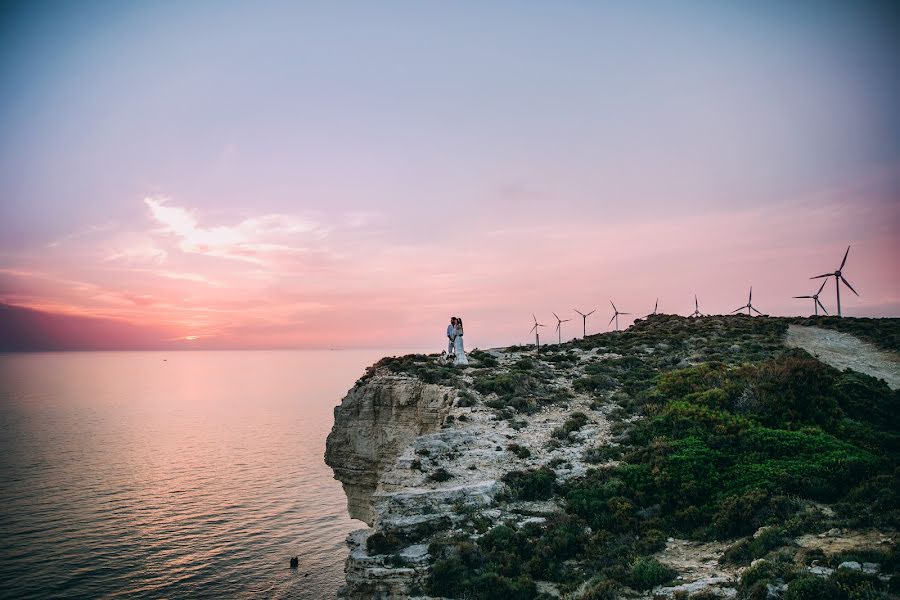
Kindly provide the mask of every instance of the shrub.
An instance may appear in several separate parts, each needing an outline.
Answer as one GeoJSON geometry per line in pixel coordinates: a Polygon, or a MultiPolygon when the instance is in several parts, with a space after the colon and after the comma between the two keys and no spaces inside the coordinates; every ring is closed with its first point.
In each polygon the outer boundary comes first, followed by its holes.
{"type": "Polygon", "coordinates": [[[589,422],[588,418],[584,413],[576,411],[572,413],[563,425],[553,430],[552,435],[559,439],[567,439],[571,433],[580,430],[583,426],[589,422]]]}
{"type": "Polygon", "coordinates": [[[748,562],[765,556],[771,551],[785,544],[788,540],[783,527],[773,526],[763,531],[757,538],[746,538],[729,547],[723,555],[722,561],[739,564],[748,562]]]}
{"type": "Polygon", "coordinates": [[[885,596],[881,593],[885,586],[877,576],[845,568],[836,570],[829,578],[848,600],[877,600],[885,596]]]}
{"type": "Polygon", "coordinates": [[[584,461],[591,463],[598,463],[607,462],[613,460],[617,460],[623,456],[623,449],[621,446],[607,445],[587,449],[584,454],[584,461]]]}
{"type": "Polygon", "coordinates": [[[585,591],[580,597],[581,600],[616,600],[620,597],[619,590],[620,586],[614,581],[607,579],[601,579],[589,585],[585,591]]]}
{"type": "Polygon", "coordinates": [[[838,600],[842,598],[840,591],[833,581],[828,579],[817,577],[813,575],[801,575],[788,584],[788,588],[783,597],[786,600],[838,600]]]}
{"type": "Polygon", "coordinates": [[[436,470],[428,475],[428,480],[434,482],[444,482],[454,477],[445,468],[441,467],[436,470]]]}
{"type": "Polygon", "coordinates": [[[508,451],[509,450],[519,458],[521,459],[525,459],[531,456],[531,453],[529,449],[516,443],[510,443],[507,447],[508,451]]]}
{"type": "Polygon", "coordinates": [[[492,355],[489,353],[476,349],[468,353],[468,357],[475,360],[475,366],[482,368],[490,368],[497,367],[499,364],[498,360],[492,355]]]}
{"type": "Polygon", "coordinates": [[[535,501],[533,500],[546,500],[552,497],[556,478],[555,472],[546,466],[539,469],[528,471],[514,471],[504,474],[502,480],[509,488],[512,499],[535,501]]]}
{"type": "Polygon", "coordinates": [[[658,562],[655,558],[649,557],[642,557],[635,560],[631,566],[628,576],[629,585],[635,589],[640,590],[646,590],[671,580],[676,575],[674,571],[658,562]]]}
{"type": "Polygon", "coordinates": [[[461,407],[468,407],[475,406],[477,402],[473,394],[467,391],[463,390],[458,393],[456,402],[456,406],[461,407]]]}
{"type": "Polygon", "coordinates": [[[523,371],[529,371],[535,368],[535,364],[533,360],[527,357],[522,357],[513,365],[515,369],[523,371]]]}

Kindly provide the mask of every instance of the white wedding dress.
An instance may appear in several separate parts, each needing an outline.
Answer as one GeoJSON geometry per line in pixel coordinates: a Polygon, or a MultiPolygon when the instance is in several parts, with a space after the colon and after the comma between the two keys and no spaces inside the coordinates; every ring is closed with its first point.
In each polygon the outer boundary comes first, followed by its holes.
{"type": "Polygon", "coordinates": [[[468,365],[468,361],[466,355],[463,344],[463,335],[462,331],[458,329],[455,337],[454,344],[456,358],[454,364],[457,365],[468,365]]]}

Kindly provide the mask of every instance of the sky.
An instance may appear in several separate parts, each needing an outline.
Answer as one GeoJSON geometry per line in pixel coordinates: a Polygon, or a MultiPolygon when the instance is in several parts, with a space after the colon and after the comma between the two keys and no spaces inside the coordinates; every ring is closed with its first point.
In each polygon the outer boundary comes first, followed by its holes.
{"type": "MultiPolygon", "coordinates": [[[[842,311],[849,316],[900,316],[900,17],[882,3],[560,2],[43,2],[0,3],[0,339],[0,349],[278,348],[442,347],[449,316],[463,316],[468,348],[527,342],[534,312],[553,338],[554,311],[564,320],[595,308],[588,333],[607,331],[613,303],[633,317],[650,313],[658,297],[660,312],[690,314],[696,293],[703,313],[728,312],[745,303],[751,284],[755,306],[772,315],[810,314],[812,302],[791,299],[819,289],[808,277],[835,270],[852,243],[844,274],[861,296],[842,291],[842,311]]],[[[831,282],[820,296],[830,313],[836,306],[831,282]]],[[[563,323],[563,339],[581,332],[580,322],[563,323]]]]}

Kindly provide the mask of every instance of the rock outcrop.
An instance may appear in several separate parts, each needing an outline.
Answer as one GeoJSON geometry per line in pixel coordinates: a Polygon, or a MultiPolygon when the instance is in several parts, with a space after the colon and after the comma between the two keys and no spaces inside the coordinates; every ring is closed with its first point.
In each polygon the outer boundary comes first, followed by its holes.
{"type": "MultiPolygon", "coordinates": [[[[346,583],[339,596],[353,600],[421,597],[432,559],[428,554],[428,541],[435,533],[503,522],[539,523],[560,510],[555,502],[497,502],[504,485],[499,479],[512,470],[534,468],[553,460],[561,479],[584,475],[587,465],[581,458],[588,446],[610,436],[605,414],[612,406],[592,410],[599,418],[588,423],[566,444],[554,444],[553,432],[562,425],[573,410],[591,411],[589,396],[575,396],[566,404],[548,407],[524,421],[502,419],[495,410],[481,404],[463,407],[457,402],[458,388],[424,383],[417,378],[375,370],[349,392],[335,411],[335,422],[326,444],[325,460],[345,489],[350,515],[371,527],[351,533],[347,541],[350,550],[345,569],[346,583]],[[530,448],[528,457],[522,454],[521,447],[530,448]]],[[[518,353],[495,353],[503,365],[519,359],[518,353]]],[[[459,374],[460,380],[471,384],[471,375],[459,374]]],[[[559,388],[568,388],[568,382],[558,382],[559,388]]]]}
{"type": "Polygon", "coordinates": [[[356,385],[335,409],[335,424],[326,441],[325,462],[334,469],[335,478],[341,481],[348,501],[348,510],[351,517],[373,525],[374,515],[371,500],[377,488],[382,472],[394,462],[401,451],[420,435],[439,429],[447,414],[455,393],[451,388],[422,382],[411,378],[381,376],[356,385]]]}

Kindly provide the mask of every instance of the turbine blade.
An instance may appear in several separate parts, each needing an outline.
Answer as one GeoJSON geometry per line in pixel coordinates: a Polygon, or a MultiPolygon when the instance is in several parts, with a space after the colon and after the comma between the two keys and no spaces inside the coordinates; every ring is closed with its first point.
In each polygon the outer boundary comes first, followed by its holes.
{"type": "Polygon", "coordinates": [[[576,309],[572,309],[576,311],[575,312],[584,317],[585,315],[576,309]]]}
{"type": "Polygon", "coordinates": [[[622,315],[629,315],[633,313],[628,312],[620,312],[617,314],[622,315]]]}
{"type": "Polygon", "coordinates": [[[534,313],[532,314],[534,322],[537,323],[536,318],[534,314],[534,313]]]}
{"type": "Polygon", "coordinates": [[[826,278],[830,277],[834,275],[834,273],[826,273],[828,274],[824,274],[817,276],[811,277],[810,279],[822,278],[826,278]]]}
{"type": "Polygon", "coordinates": [[[615,313],[611,318],[608,324],[612,324],[612,323],[615,319],[615,315],[616,317],[615,313]]]}
{"type": "Polygon", "coordinates": [[[803,296],[796,296],[792,298],[801,299],[806,299],[813,298],[813,296],[805,295],[803,296]]]}
{"type": "Polygon", "coordinates": [[[596,309],[595,309],[591,311],[585,316],[589,316],[595,312],[596,312],[596,309]]]}
{"type": "Polygon", "coordinates": [[[745,306],[743,306],[731,311],[732,314],[742,310],[747,307],[745,306]]]}
{"type": "Polygon", "coordinates": [[[610,302],[612,306],[614,309],[614,311],[618,311],[617,310],[613,302],[610,299],[610,302]]]}
{"type": "Polygon", "coordinates": [[[749,305],[752,301],[752,286],[751,286],[749,295],[749,299],[748,303],[749,305]]]}
{"type": "Polygon", "coordinates": [[[846,251],[841,264],[838,270],[842,270],[845,265],[849,251],[850,247],[848,244],[848,247],[846,251]]]}
{"type": "Polygon", "coordinates": [[[754,307],[751,306],[750,309],[754,311],[759,315],[761,316],[763,313],[754,307]]]}
{"type": "Polygon", "coordinates": [[[841,274],[840,278],[843,283],[856,295],[859,296],[859,295],[856,291],[845,278],[841,274]]]}
{"type": "Polygon", "coordinates": [[[537,324],[536,322],[532,328],[531,328],[530,332],[533,332],[536,328],[537,330],[537,324]]]}
{"type": "Polygon", "coordinates": [[[816,295],[820,294],[827,283],[827,279],[825,279],[819,289],[816,295]]]}
{"type": "Polygon", "coordinates": [[[825,314],[829,314],[828,313],[824,306],[817,298],[815,301],[823,311],[825,314]]]}

